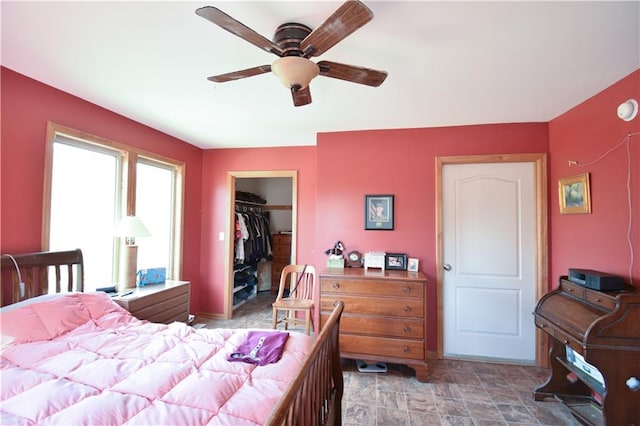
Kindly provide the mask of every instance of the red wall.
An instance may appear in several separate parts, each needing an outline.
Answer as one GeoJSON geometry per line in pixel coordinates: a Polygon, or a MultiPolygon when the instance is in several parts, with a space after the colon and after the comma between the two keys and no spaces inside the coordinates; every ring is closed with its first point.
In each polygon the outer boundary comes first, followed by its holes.
{"type": "MultiPolygon", "coordinates": [[[[185,162],[186,168],[184,220],[186,224],[183,239],[184,258],[183,265],[183,277],[193,280],[194,288],[198,288],[200,237],[200,213],[202,173],[202,150],[165,134],[90,103],[2,67],[0,71],[1,87],[1,164],[0,249],[1,253],[17,253],[41,250],[41,232],[46,132],[47,122],[52,121],[59,124],[185,162]]],[[[197,298],[193,297],[194,304],[197,309],[197,298]]]]}
{"type": "Polygon", "coordinates": [[[201,298],[200,305],[203,312],[220,313],[224,312],[224,288],[227,284],[224,279],[225,255],[226,241],[219,241],[219,233],[223,231],[228,239],[227,221],[229,210],[227,188],[227,171],[238,171],[297,170],[297,204],[298,208],[297,225],[297,263],[313,263],[315,244],[315,230],[316,164],[316,147],[289,147],[287,148],[235,149],[209,150],[204,152],[203,163],[202,206],[201,288],[200,293],[201,298]]]}
{"type": "MultiPolygon", "coordinates": [[[[193,281],[192,312],[223,312],[224,260],[225,242],[218,241],[218,232],[226,232],[227,211],[226,176],[228,170],[298,170],[298,261],[324,265],[326,258],[323,251],[341,239],[349,250],[380,250],[404,252],[421,260],[420,268],[431,281],[428,297],[429,349],[434,351],[436,345],[434,166],[436,156],[504,153],[549,152],[550,256],[552,286],[568,267],[589,267],[627,276],[629,252],[626,240],[627,210],[625,148],[619,148],[597,163],[586,168],[567,168],[568,158],[585,163],[597,158],[624,139],[627,133],[640,131],[640,116],[627,124],[616,117],[617,104],[629,98],[640,99],[640,70],[548,123],[505,124],[440,128],[321,133],[316,147],[211,150],[204,151],[97,106],[2,68],[1,73],[2,106],[0,244],[2,253],[40,250],[45,129],[48,120],[184,161],[187,165],[185,204],[184,277],[193,281]],[[559,215],[556,191],[556,179],[584,172],[591,172],[593,213],[589,215],[559,215]],[[363,195],[374,193],[395,194],[396,219],[394,231],[363,231],[363,195]]],[[[631,138],[633,226],[632,243],[635,251],[634,281],[640,281],[640,230],[639,195],[640,135],[631,138]]]]}
{"type": "Polygon", "coordinates": [[[551,223],[550,238],[551,279],[553,287],[557,285],[558,276],[568,274],[568,268],[594,269],[623,276],[629,282],[631,255],[627,235],[630,211],[627,184],[628,159],[630,158],[630,196],[632,220],[631,239],[635,260],[631,274],[634,285],[640,286],[640,115],[628,123],[619,119],[616,112],[619,104],[630,98],[640,100],[640,69],[574,108],[551,121],[549,125],[550,153],[550,219],[551,223]],[[561,178],[577,175],[586,172],[590,172],[592,214],[560,215],[556,181],[561,178]],[[607,152],[624,140],[628,133],[634,133],[628,145],[624,144],[605,156],[607,152]],[[574,160],[585,167],[567,165],[569,160],[574,160]]]}
{"type": "Polygon", "coordinates": [[[320,266],[326,263],[325,249],[332,247],[335,241],[340,240],[345,244],[346,250],[400,252],[420,259],[420,268],[429,279],[427,298],[428,350],[436,351],[436,285],[435,254],[436,246],[435,223],[435,158],[439,156],[547,152],[547,123],[527,123],[396,130],[344,132],[319,134],[317,147],[318,167],[315,262],[320,266]],[[394,194],[395,223],[393,231],[364,231],[364,194],[394,194]]]}

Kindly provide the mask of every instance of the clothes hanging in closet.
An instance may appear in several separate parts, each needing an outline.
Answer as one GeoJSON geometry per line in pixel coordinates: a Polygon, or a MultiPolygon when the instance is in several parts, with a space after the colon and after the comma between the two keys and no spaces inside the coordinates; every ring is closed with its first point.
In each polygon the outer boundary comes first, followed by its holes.
{"type": "Polygon", "coordinates": [[[257,208],[240,205],[236,206],[235,219],[234,289],[233,298],[233,304],[235,305],[251,297],[256,294],[257,278],[257,265],[260,260],[272,257],[271,236],[268,212],[264,212],[261,208],[257,208]]]}
{"type": "Polygon", "coordinates": [[[260,211],[240,211],[236,210],[235,229],[235,263],[249,263],[258,262],[260,259],[267,258],[272,255],[270,226],[268,213],[260,211]]]}

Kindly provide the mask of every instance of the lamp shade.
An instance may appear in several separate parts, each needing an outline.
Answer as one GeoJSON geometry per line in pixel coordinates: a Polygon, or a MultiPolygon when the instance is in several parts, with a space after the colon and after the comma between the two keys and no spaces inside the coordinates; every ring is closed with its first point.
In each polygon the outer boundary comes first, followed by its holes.
{"type": "Polygon", "coordinates": [[[127,240],[127,244],[133,244],[134,239],[137,237],[146,237],[152,235],[143,223],[138,217],[134,216],[126,216],[116,225],[114,235],[121,237],[125,237],[127,240]]]}
{"type": "Polygon", "coordinates": [[[308,59],[296,56],[285,56],[274,61],[271,67],[272,72],[280,79],[284,86],[288,88],[299,87],[299,89],[303,89],[307,87],[312,79],[316,77],[319,73],[319,67],[315,63],[308,59]]]}

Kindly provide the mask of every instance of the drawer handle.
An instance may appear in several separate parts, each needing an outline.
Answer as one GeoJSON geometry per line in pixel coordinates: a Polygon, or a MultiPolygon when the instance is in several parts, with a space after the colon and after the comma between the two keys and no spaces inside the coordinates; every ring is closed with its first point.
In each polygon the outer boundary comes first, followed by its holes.
{"type": "Polygon", "coordinates": [[[569,287],[568,290],[569,292],[573,292],[574,290],[574,289],[569,287]]]}
{"type": "Polygon", "coordinates": [[[407,346],[403,346],[403,349],[402,349],[404,353],[408,353],[410,352],[410,348],[407,346]]]}
{"type": "Polygon", "coordinates": [[[566,346],[569,342],[569,341],[565,339],[563,342],[566,346]]]}
{"type": "Polygon", "coordinates": [[[411,290],[410,287],[403,287],[404,294],[405,293],[410,293],[411,290]]]}
{"type": "Polygon", "coordinates": [[[603,301],[599,298],[596,298],[595,301],[597,302],[601,302],[603,301]]]}
{"type": "Polygon", "coordinates": [[[411,331],[411,328],[408,326],[406,324],[403,328],[403,330],[406,334],[407,333],[411,331]]]}
{"type": "Polygon", "coordinates": [[[409,312],[411,312],[411,307],[409,306],[404,306],[403,310],[408,313],[409,312]]]}
{"type": "Polygon", "coordinates": [[[335,289],[337,289],[341,286],[340,285],[339,283],[335,283],[331,286],[335,289]]]}
{"type": "Polygon", "coordinates": [[[339,303],[339,301],[334,301],[333,303],[333,307],[336,307],[339,303]]]}

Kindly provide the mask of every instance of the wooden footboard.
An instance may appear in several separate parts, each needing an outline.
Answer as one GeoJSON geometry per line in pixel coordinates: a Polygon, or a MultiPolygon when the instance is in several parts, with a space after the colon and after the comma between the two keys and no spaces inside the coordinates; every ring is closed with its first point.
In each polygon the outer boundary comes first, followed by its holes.
{"type": "Polygon", "coordinates": [[[52,252],[42,252],[12,255],[2,254],[0,280],[1,281],[0,306],[3,306],[48,293],[50,273],[54,275],[55,283],[55,293],[77,291],[82,293],[84,274],[82,253],[80,249],[75,250],[52,252]],[[64,277],[66,282],[61,282],[64,277]]]}
{"type": "Polygon", "coordinates": [[[328,320],[314,343],[310,352],[297,375],[291,383],[272,413],[266,424],[271,425],[341,425],[341,409],[343,390],[344,386],[339,348],[339,323],[344,306],[343,302],[337,302],[328,320]]]}

